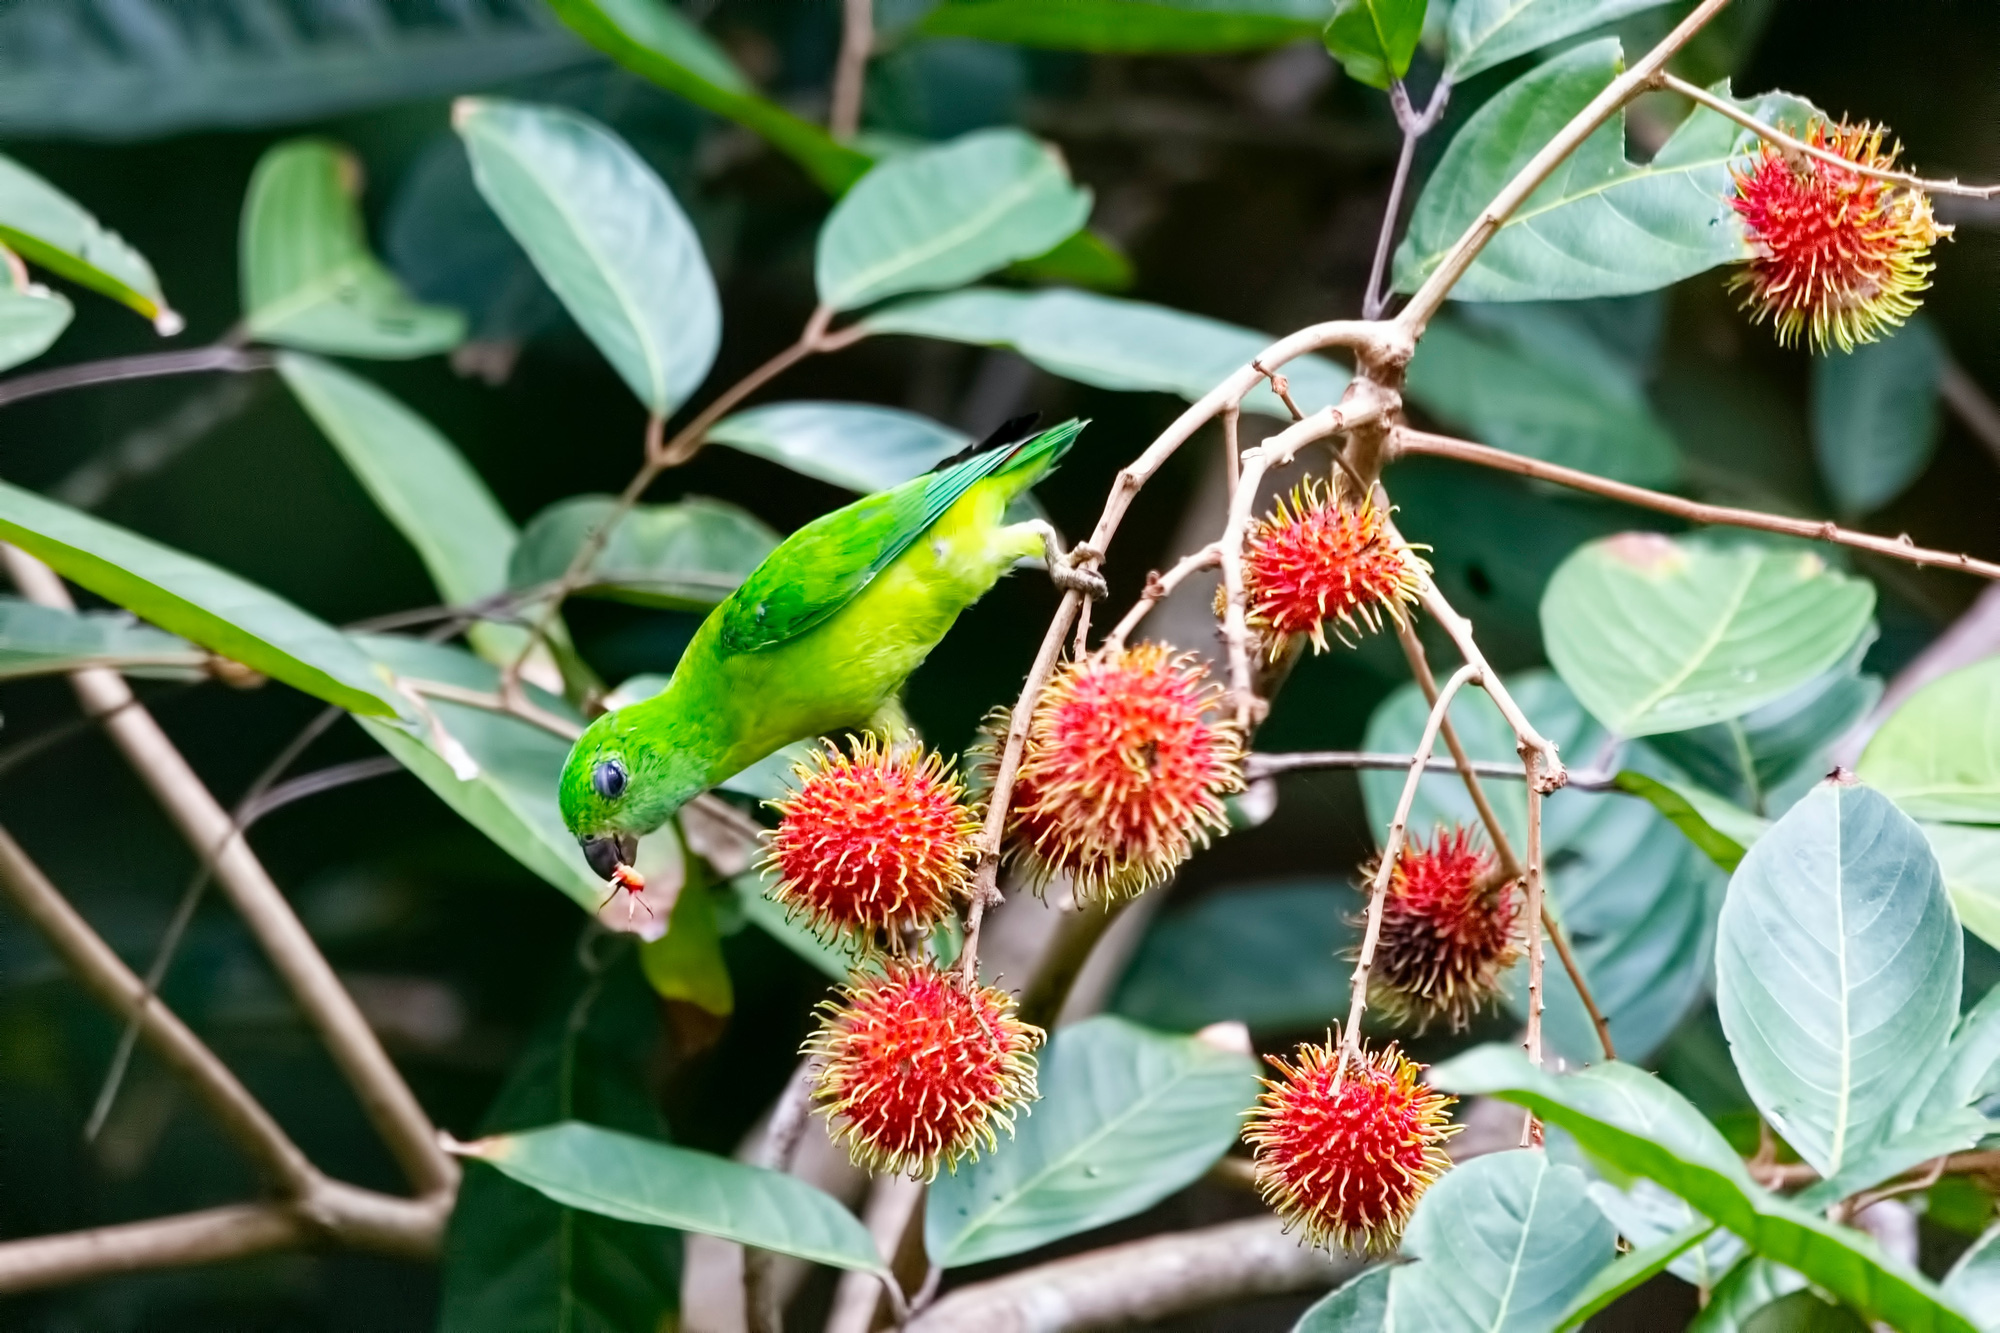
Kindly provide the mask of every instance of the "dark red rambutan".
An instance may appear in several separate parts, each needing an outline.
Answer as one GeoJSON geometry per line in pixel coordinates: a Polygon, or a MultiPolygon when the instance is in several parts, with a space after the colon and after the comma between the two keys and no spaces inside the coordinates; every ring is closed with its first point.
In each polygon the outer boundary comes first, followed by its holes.
{"type": "MultiPolygon", "coordinates": [[[[1521,900],[1512,882],[1495,880],[1493,855],[1476,844],[1470,829],[1438,830],[1428,848],[1414,836],[1407,841],[1392,868],[1370,982],[1370,1001],[1401,1023],[1416,1022],[1419,1032],[1433,1020],[1446,1019],[1453,1031],[1463,1030],[1482,1006],[1499,998],[1503,976],[1519,957],[1521,900]]],[[[1374,880],[1375,863],[1364,868],[1364,884],[1374,880]]]]}

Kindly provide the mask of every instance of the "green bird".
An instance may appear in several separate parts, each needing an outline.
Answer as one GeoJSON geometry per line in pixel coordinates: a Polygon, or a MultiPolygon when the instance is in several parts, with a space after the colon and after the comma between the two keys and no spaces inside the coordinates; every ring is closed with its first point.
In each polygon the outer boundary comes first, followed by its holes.
{"type": "Polygon", "coordinates": [[[575,744],[559,781],[560,811],[596,874],[622,885],[639,837],[659,827],[694,797],[793,741],[900,715],[897,693],[961,614],[1019,561],[1041,556],[1057,584],[1103,596],[1103,580],[1077,565],[1045,521],[1005,522],[1007,505],[1053,469],[1087,423],[1075,419],[1034,435],[1034,416],[1016,419],[928,474],[825,515],[784,540],[701,624],[663,692],[596,718],[575,744]]]}

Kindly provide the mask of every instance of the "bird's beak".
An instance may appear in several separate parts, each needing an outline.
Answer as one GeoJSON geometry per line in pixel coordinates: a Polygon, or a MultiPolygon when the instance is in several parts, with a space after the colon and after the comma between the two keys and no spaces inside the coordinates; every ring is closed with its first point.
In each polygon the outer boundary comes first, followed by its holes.
{"type": "Polygon", "coordinates": [[[578,839],[585,858],[593,872],[607,881],[611,881],[619,865],[630,865],[636,856],[638,838],[633,835],[604,835],[584,835],[578,839]]]}

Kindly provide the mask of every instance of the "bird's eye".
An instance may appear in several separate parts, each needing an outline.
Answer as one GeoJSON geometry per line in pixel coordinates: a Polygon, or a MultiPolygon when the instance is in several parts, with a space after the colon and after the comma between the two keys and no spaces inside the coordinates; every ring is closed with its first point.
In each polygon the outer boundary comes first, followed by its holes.
{"type": "Polygon", "coordinates": [[[591,781],[594,790],[601,797],[608,800],[616,800],[624,793],[628,780],[627,770],[620,760],[608,759],[598,763],[593,769],[591,781]]]}

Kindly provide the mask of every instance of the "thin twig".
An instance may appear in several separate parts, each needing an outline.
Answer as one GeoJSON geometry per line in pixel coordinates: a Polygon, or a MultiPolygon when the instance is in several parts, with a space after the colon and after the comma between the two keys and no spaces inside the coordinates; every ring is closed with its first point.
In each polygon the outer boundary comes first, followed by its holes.
{"type": "Polygon", "coordinates": [[[1684,499],[1460,439],[1400,428],[1395,433],[1396,454],[1449,458],[1553,483],[1674,516],[1696,524],[1739,527],[1827,542],[1869,552],[1923,568],[1951,569],[1989,579],[2000,579],[2000,565],[1956,553],[1917,547],[1906,536],[1892,539],[1848,530],[1828,521],[1785,517],[1684,499]]]}
{"type": "Polygon", "coordinates": [[[1370,974],[1380,936],[1387,890],[1402,849],[1408,820],[1419,782],[1429,759],[1451,700],[1461,687],[1479,677],[1479,670],[1469,663],[1459,668],[1446,682],[1432,706],[1417,747],[1411,756],[1408,771],[1383,847],[1371,887],[1363,938],[1352,976],[1350,1006],[1343,1037],[1337,1081],[1360,1051],[1362,1019],[1365,1013],[1370,974]]]}
{"type": "MultiPolygon", "coordinates": [[[[1252,752],[1244,763],[1245,780],[1251,781],[1297,772],[1328,770],[1363,770],[1404,771],[1411,765],[1411,755],[1385,752],[1333,750],[1294,752],[1252,752]]],[[[1567,787],[1586,792],[1616,791],[1615,774],[1607,771],[1571,771],[1567,787]]],[[[1469,760],[1473,770],[1480,777],[1520,782],[1526,778],[1521,764],[1495,761],[1469,760]]],[[[1426,772],[1451,773],[1460,771],[1455,759],[1433,756],[1426,764],[1426,772]]]]}
{"type": "Polygon", "coordinates": [[[1102,645],[1104,652],[1115,652],[1122,648],[1127,637],[1156,605],[1195,572],[1216,567],[1221,559],[1220,545],[1212,543],[1178,561],[1165,575],[1154,571],[1149,576],[1145,587],[1125,616],[1114,628],[1102,645]]]}
{"type": "Polygon", "coordinates": [[[583,733],[583,726],[535,704],[525,696],[510,701],[498,692],[489,692],[421,678],[398,677],[397,681],[404,689],[419,696],[511,716],[572,742],[583,733]]]}
{"type": "Polygon", "coordinates": [[[222,343],[206,347],[104,359],[35,372],[0,381],[0,406],[47,394],[100,384],[202,372],[251,372],[271,369],[276,363],[275,353],[222,343]]]}
{"type": "Polygon", "coordinates": [[[1965,186],[1957,180],[1930,180],[1905,172],[1867,166],[1824,148],[1810,144],[1767,123],[1725,99],[1662,69],[1655,71],[1650,81],[1651,87],[1677,93],[1747,128],[1763,139],[1794,153],[1805,155],[1858,176],[1900,185],[1929,194],[1984,199],[2000,196],[2000,184],[1985,186],[1965,186]]]}
{"type": "Polygon", "coordinates": [[[833,138],[844,141],[852,139],[859,127],[865,90],[867,66],[874,43],[872,0],[844,0],[842,38],[832,83],[828,130],[833,138]]]}
{"type": "Polygon", "coordinates": [[[1400,79],[1392,82],[1390,93],[1392,107],[1402,134],[1402,143],[1380,229],[1363,302],[1364,317],[1371,319],[1381,318],[1389,301],[1383,284],[1417,144],[1435,125],[1445,109],[1451,87],[1450,78],[1440,76],[1424,113],[1416,114],[1409,100],[1406,87],[1400,79]]]}
{"type": "MultiPolygon", "coordinates": [[[[1539,1070],[1542,1063],[1542,1017],[1544,1005],[1544,980],[1541,920],[1544,914],[1543,796],[1537,770],[1542,760],[1541,752],[1529,748],[1523,752],[1527,799],[1527,831],[1526,862],[1528,941],[1528,998],[1524,1049],[1530,1062],[1539,1070]]],[[[1541,1141],[1540,1127],[1530,1111],[1524,1122],[1521,1147],[1537,1146],[1541,1141]]]]}
{"type": "Polygon", "coordinates": [[[1947,356],[1939,382],[1939,395],[1965,426],[1996,460],[2000,460],[2000,409],[1986,393],[1975,378],[1954,358],[1947,356]]]}

